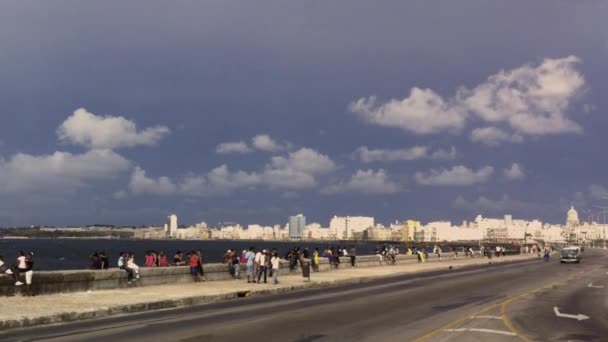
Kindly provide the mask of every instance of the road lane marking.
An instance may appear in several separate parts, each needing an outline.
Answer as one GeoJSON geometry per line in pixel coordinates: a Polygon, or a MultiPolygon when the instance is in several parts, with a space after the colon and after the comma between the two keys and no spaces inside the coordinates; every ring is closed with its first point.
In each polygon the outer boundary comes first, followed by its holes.
{"type": "Polygon", "coordinates": [[[463,318],[457,319],[441,327],[431,331],[415,339],[414,342],[420,342],[429,340],[432,337],[452,327],[462,324],[468,320],[470,320],[470,316],[478,316],[500,307],[502,310],[505,323],[509,328],[512,331],[521,339],[529,342],[530,339],[515,329],[504,313],[506,311],[506,307],[513,302],[518,300],[524,297],[539,292],[547,287],[551,287],[561,282],[557,281],[552,283],[551,283],[532,290],[527,291],[503,301],[464,316],[463,318]]]}
{"type": "Polygon", "coordinates": [[[604,288],[604,286],[597,286],[592,284],[594,283],[589,283],[588,286],[590,288],[604,288]]]}
{"type": "Polygon", "coordinates": [[[460,328],[458,329],[445,329],[442,331],[449,332],[467,332],[465,331],[474,332],[480,332],[496,334],[504,335],[509,336],[517,336],[517,334],[512,332],[506,331],[489,329],[473,328],[460,328]]]}
{"type": "Polygon", "coordinates": [[[558,307],[554,307],[554,311],[556,315],[556,316],[566,318],[576,319],[580,321],[585,320],[591,318],[587,316],[582,314],[573,315],[571,314],[565,314],[560,312],[558,307]]]}
{"type": "Polygon", "coordinates": [[[502,320],[503,318],[499,316],[494,316],[483,315],[479,316],[471,316],[471,319],[497,319],[502,320]]]}

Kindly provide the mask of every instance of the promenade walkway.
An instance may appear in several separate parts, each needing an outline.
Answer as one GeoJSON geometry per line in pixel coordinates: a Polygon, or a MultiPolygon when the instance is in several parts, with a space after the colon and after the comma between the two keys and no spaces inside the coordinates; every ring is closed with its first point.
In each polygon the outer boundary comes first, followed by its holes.
{"type": "MultiPolygon", "coordinates": [[[[45,295],[30,297],[10,297],[0,298],[0,330],[19,327],[70,321],[127,313],[179,307],[235,298],[246,296],[285,292],[303,288],[324,287],[360,283],[374,279],[412,273],[442,270],[449,272],[449,266],[453,269],[477,265],[488,264],[489,260],[485,258],[462,258],[455,260],[447,260],[439,262],[407,264],[390,266],[357,268],[344,267],[340,269],[311,274],[311,282],[305,282],[301,275],[280,274],[280,284],[247,284],[245,279],[237,280],[217,281],[185,284],[163,285],[76,293],[45,295]]],[[[491,259],[492,264],[520,261],[537,257],[530,255],[518,255],[491,259]]]]}

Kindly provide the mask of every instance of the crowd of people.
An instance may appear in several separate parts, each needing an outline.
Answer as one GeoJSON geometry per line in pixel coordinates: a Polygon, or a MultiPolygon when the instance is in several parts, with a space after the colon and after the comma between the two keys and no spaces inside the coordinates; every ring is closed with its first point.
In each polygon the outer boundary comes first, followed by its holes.
{"type": "MultiPolygon", "coordinates": [[[[311,253],[307,247],[297,247],[289,249],[282,258],[276,248],[270,249],[266,248],[258,249],[252,247],[239,253],[236,249],[228,249],[223,257],[223,263],[227,266],[227,270],[234,279],[241,279],[242,267],[245,272],[248,283],[268,283],[269,277],[274,284],[279,283],[279,275],[281,268],[281,264],[287,264],[290,273],[295,272],[300,268],[305,280],[310,280],[310,272],[318,272],[321,258],[326,258],[331,268],[336,269],[340,268],[341,258],[349,258],[351,268],[357,265],[357,251],[354,245],[348,247],[325,247],[322,252],[316,247],[311,253]]],[[[145,267],[155,267],[188,266],[194,283],[206,280],[203,264],[203,259],[201,251],[191,251],[185,254],[179,250],[175,253],[171,262],[167,255],[162,251],[149,251],[145,253],[145,267]]],[[[16,286],[24,285],[20,277],[23,273],[28,290],[32,282],[33,272],[33,253],[25,253],[20,251],[12,264],[7,264],[4,257],[0,255],[0,274],[8,274],[13,276],[16,286]]],[[[446,254],[455,260],[458,256],[458,249],[451,247],[443,247],[436,245],[430,248],[405,247],[404,254],[417,256],[418,262],[422,263],[426,261],[431,250],[440,260],[446,254]]],[[[128,284],[132,284],[140,278],[140,267],[135,261],[135,255],[131,252],[120,252],[118,258],[116,266],[126,272],[128,284]]],[[[376,248],[374,252],[381,264],[396,265],[397,257],[402,253],[398,246],[384,245],[376,248]]],[[[477,253],[471,247],[460,248],[466,257],[473,257],[476,253],[489,258],[506,255],[505,247],[497,246],[488,249],[482,246],[477,253]]],[[[104,250],[90,255],[90,268],[96,270],[105,270],[112,267],[104,250]]],[[[541,256],[541,248],[534,246],[531,252],[537,252],[541,256]]],[[[545,260],[548,260],[548,253],[545,249],[545,260]]],[[[527,246],[525,252],[529,252],[527,246]]]]}

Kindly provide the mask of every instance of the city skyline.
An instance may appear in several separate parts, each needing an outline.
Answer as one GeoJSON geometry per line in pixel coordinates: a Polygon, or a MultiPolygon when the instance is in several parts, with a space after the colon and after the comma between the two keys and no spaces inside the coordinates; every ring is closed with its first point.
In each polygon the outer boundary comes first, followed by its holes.
{"type": "Polygon", "coordinates": [[[370,216],[389,222],[411,218],[422,221],[447,220],[460,223],[480,213],[490,217],[504,214],[550,222],[562,222],[563,213],[572,205],[579,207],[582,221],[601,210],[593,206],[608,203],[608,164],[604,159],[607,99],[601,92],[608,87],[606,59],[608,52],[608,25],[603,18],[607,4],[485,3],[468,1],[438,5],[428,2],[369,4],[343,0],[310,6],[294,3],[268,7],[228,3],[150,4],[138,0],[122,6],[60,2],[33,6],[22,1],[4,5],[0,15],[0,35],[2,42],[0,89],[0,226],[111,224],[137,225],[156,222],[174,212],[185,222],[270,222],[303,212],[308,222],[321,222],[336,214],[370,216]]]}

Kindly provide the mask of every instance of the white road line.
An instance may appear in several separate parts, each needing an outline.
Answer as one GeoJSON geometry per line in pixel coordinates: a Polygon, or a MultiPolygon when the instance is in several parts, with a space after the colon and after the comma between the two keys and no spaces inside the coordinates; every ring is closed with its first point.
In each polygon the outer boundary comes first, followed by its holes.
{"type": "Polygon", "coordinates": [[[491,333],[504,335],[511,336],[517,336],[517,334],[512,332],[498,330],[486,329],[482,329],[472,328],[468,331],[481,332],[491,333]]]}
{"type": "Polygon", "coordinates": [[[597,286],[592,284],[594,283],[589,283],[588,286],[590,288],[604,288],[604,286],[597,286]]]}
{"type": "Polygon", "coordinates": [[[498,316],[491,316],[485,315],[487,316],[471,316],[471,319],[477,319],[475,318],[482,319],[495,319],[502,320],[502,317],[498,316]]]}
{"type": "Polygon", "coordinates": [[[464,328],[459,328],[461,329],[446,329],[443,331],[448,332],[464,332],[468,331],[473,332],[480,332],[496,334],[504,335],[509,336],[517,336],[517,334],[515,333],[506,331],[489,329],[469,328],[468,329],[464,328]]]}

